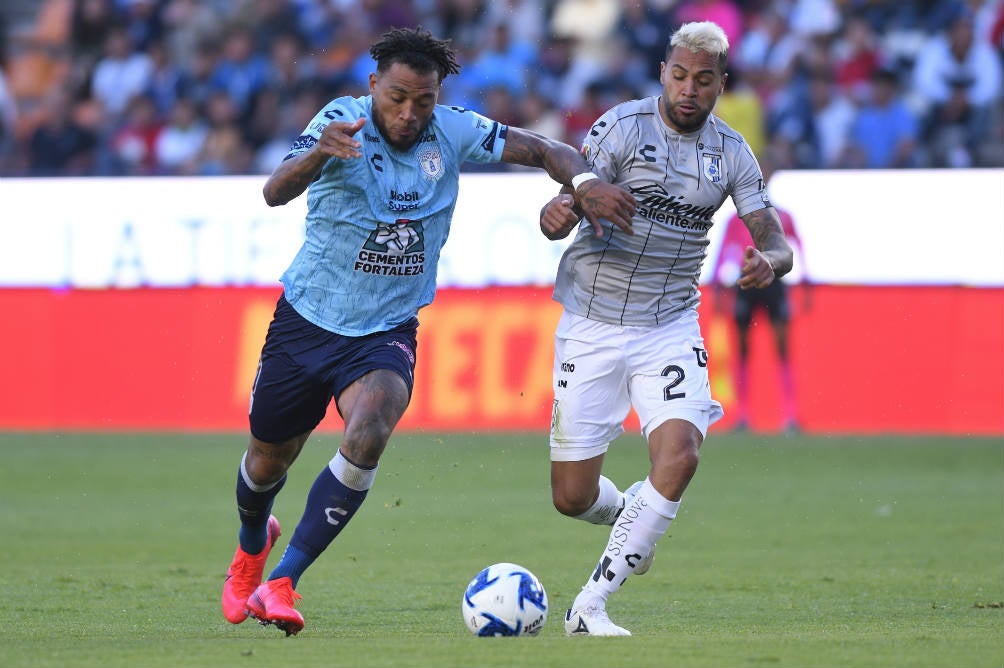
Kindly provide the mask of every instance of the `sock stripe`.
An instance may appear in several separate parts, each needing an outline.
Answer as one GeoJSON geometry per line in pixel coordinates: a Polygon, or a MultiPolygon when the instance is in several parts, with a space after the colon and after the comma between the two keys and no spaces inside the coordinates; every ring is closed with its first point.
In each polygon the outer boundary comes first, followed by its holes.
{"type": "Polygon", "coordinates": [[[327,466],[336,479],[348,488],[358,492],[366,491],[371,488],[375,479],[377,467],[369,469],[361,467],[353,463],[344,456],[339,449],[327,466]]]}
{"type": "Polygon", "coordinates": [[[246,468],[246,464],[247,452],[245,451],[240,464],[240,473],[246,486],[253,491],[259,493],[263,493],[268,491],[275,487],[282,479],[266,485],[258,485],[251,480],[246,468]]]}

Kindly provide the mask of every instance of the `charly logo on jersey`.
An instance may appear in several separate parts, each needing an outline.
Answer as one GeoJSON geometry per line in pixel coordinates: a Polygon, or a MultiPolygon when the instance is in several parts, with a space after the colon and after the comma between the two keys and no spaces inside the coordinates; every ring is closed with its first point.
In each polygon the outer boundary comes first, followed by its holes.
{"type": "Polygon", "coordinates": [[[429,146],[424,146],[420,148],[417,154],[417,159],[421,170],[427,179],[433,180],[437,180],[444,174],[443,163],[443,159],[438,145],[434,144],[429,146]]]}
{"type": "Polygon", "coordinates": [[[703,153],[702,158],[704,175],[711,183],[718,183],[722,177],[722,159],[721,155],[707,153],[703,153]]]}
{"type": "Polygon", "coordinates": [[[388,276],[410,276],[423,274],[425,258],[424,237],[424,227],[421,221],[402,218],[391,224],[382,223],[372,232],[357,255],[354,270],[369,274],[388,276]]]}

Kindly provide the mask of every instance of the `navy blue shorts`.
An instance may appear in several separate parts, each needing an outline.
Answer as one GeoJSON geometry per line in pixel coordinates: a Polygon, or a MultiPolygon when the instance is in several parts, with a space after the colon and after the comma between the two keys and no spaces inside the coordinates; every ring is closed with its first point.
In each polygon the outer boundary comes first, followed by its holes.
{"type": "Polygon", "coordinates": [[[767,311],[771,322],[788,322],[790,315],[790,309],[787,296],[787,287],[781,280],[774,280],[768,287],[762,288],[737,289],[734,310],[734,319],[740,326],[749,326],[755,311],[758,307],[762,307],[767,311]]]}
{"type": "Polygon", "coordinates": [[[410,396],[413,386],[413,374],[416,360],[418,319],[414,318],[391,330],[358,337],[343,336],[318,327],[304,318],[281,295],[267,333],[251,395],[249,414],[250,432],[255,438],[270,443],[280,443],[313,429],[321,422],[332,399],[336,399],[349,385],[370,371],[381,369],[393,370],[406,382],[410,396]]]}

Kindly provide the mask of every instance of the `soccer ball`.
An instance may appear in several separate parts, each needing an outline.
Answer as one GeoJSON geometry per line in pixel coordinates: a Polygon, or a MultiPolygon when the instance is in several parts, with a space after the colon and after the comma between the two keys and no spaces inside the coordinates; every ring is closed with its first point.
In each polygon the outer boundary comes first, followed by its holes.
{"type": "Polygon", "coordinates": [[[464,620],[471,632],[480,637],[503,636],[535,636],[541,631],[547,619],[548,605],[546,593],[543,586],[535,575],[524,567],[511,563],[497,563],[482,570],[472,579],[465,590],[461,606],[464,620]]]}

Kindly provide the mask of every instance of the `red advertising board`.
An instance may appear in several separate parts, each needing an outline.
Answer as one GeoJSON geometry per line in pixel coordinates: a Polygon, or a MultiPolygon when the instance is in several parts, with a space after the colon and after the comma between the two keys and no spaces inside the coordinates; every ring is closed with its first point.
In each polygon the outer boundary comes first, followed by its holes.
{"type": "MultiPolygon", "coordinates": [[[[151,288],[123,290],[0,289],[0,310],[6,317],[0,332],[0,430],[246,430],[249,390],[259,350],[278,292],[276,288],[151,288]]],[[[814,433],[922,433],[1004,435],[1004,288],[818,286],[813,289],[811,310],[804,310],[799,288],[793,288],[792,358],[802,427],[814,433]]],[[[442,289],[433,305],[422,311],[415,392],[401,430],[546,430],[550,421],[552,333],[561,309],[550,300],[550,288],[442,289]]],[[[727,417],[713,429],[730,426],[735,354],[731,321],[713,308],[711,290],[706,291],[702,314],[715,396],[725,404],[727,417]]],[[[764,430],[778,429],[781,417],[768,324],[757,320],[752,341],[752,427],[764,430]]],[[[341,430],[337,413],[332,409],[321,429],[341,430]]]]}

